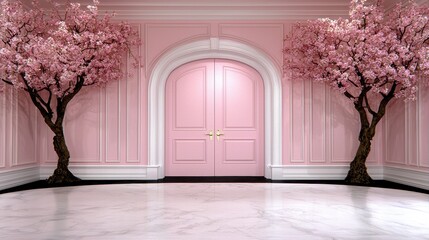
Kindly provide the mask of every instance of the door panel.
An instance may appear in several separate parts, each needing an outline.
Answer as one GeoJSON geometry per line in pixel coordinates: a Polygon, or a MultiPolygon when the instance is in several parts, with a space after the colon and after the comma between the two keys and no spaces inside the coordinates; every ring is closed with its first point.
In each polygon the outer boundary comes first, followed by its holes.
{"type": "Polygon", "coordinates": [[[197,61],[183,66],[172,72],[166,86],[166,153],[165,172],[166,176],[214,176],[214,148],[213,141],[206,134],[214,128],[214,89],[214,76],[213,61],[209,62],[205,61],[197,61]]]}
{"type": "Polygon", "coordinates": [[[223,133],[215,143],[215,174],[218,176],[262,176],[264,172],[263,115],[264,117],[263,104],[263,85],[261,77],[257,71],[245,65],[230,61],[222,60],[215,63],[215,97],[216,101],[215,108],[215,119],[216,129],[223,133]]]}
{"type": "Polygon", "coordinates": [[[207,90],[211,87],[207,85],[212,84],[212,79],[208,79],[207,77],[211,77],[211,70],[205,66],[200,66],[202,67],[192,68],[187,72],[178,76],[176,81],[173,84],[173,99],[175,106],[173,107],[174,111],[173,117],[174,121],[174,130],[181,130],[188,129],[197,130],[205,130],[206,125],[207,103],[207,90]]]}
{"type": "Polygon", "coordinates": [[[166,89],[166,176],[263,176],[264,170],[264,137],[263,118],[264,114],[263,103],[263,82],[258,72],[246,65],[232,61],[211,59],[193,62],[180,67],[171,74],[167,82],[166,89]],[[212,139],[207,135],[211,130],[214,135],[212,139]]]}
{"type": "Polygon", "coordinates": [[[224,75],[218,74],[218,98],[224,100],[223,105],[219,104],[219,116],[223,116],[224,129],[246,129],[250,128],[254,131],[257,116],[256,115],[255,97],[256,91],[255,80],[253,79],[244,72],[236,66],[232,67],[222,63],[215,66],[217,67],[216,72],[222,72],[224,75]],[[221,85],[223,81],[223,86],[221,85]]]}

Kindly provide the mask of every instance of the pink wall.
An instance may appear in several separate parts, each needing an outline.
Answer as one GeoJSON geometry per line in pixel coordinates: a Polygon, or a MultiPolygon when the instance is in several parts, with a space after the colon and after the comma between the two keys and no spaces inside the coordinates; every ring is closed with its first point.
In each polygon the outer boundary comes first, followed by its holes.
{"type": "MultiPolygon", "coordinates": [[[[212,37],[235,40],[251,45],[262,50],[270,56],[277,66],[281,70],[283,38],[291,29],[291,23],[282,21],[196,21],[192,22],[147,21],[135,23],[135,27],[139,29],[144,43],[139,51],[144,58],[144,67],[138,70],[126,63],[123,70],[132,74],[122,81],[110,83],[105,89],[86,89],[72,102],[68,111],[65,125],[67,142],[72,154],[71,163],[77,165],[147,165],[147,99],[148,79],[157,60],[167,51],[181,44],[212,37]]],[[[283,84],[283,165],[347,165],[353,157],[356,149],[359,124],[351,103],[325,86],[306,82],[292,81],[285,78],[283,84]]],[[[427,91],[419,97],[419,102],[411,104],[406,108],[400,103],[393,108],[386,121],[380,124],[369,161],[372,165],[381,165],[385,159],[386,164],[410,166],[427,170],[429,153],[425,144],[429,142],[429,109],[423,108],[429,101],[429,95],[427,91]]],[[[38,115],[34,118],[34,110],[18,112],[17,126],[12,124],[13,118],[3,112],[11,111],[0,106],[0,130],[7,133],[0,141],[0,155],[0,167],[12,165],[10,159],[20,164],[33,163],[39,158],[42,165],[55,164],[56,158],[52,146],[51,134],[38,115]],[[23,143],[19,147],[11,148],[12,144],[3,142],[14,138],[18,130],[24,132],[16,141],[23,143]],[[16,157],[11,159],[10,149],[14,149],[16,157]],[[37,139],[27,132],[37,132],[37,139]],[[16,130],[9,130],[8,125],[14,125],[16,130]],[[37,129],[32,119],[37,119],[37,129]],[[37,153],[33,143],[37,143],[37,153]],[[31,111],[30,115],[22,114],[31,111]]],[[[28,103],[21,103],[23,109],[31,108],[28,103]]],[[[0,102],[4,102],[5,97],[1,95],[0,102]]]]}
{"type": "Polygon", "coordinates": [[[0,94],[0,172],[21,167],[34,166],[38,164],[37,151],[35,145],[37,141],[37,130],[35,121],[36,117],[36,112],[30,100],[23,94],[18,97],[17,92],[10,88],[6,88],[6,90],[0,94]]]}
{"type": "Polygon", "coordinates": [[[385,165],[388,166],[429,171],[429,111],[428,107],[429,101],[429,90],[427,87],[421,89],[416,102],[404,102],[401,100],[397,100],[397,102],[388,109],[386,121],[386,129],[385,133],[386,143],[386,152],[385,165]]]}

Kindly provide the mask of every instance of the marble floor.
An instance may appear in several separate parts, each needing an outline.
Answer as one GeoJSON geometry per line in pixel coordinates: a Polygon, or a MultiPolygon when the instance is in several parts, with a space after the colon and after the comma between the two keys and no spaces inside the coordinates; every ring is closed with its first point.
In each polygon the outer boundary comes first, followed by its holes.
{"type": "Polygon", "coordinates": [[[122,240],[135,239],[222,239],[327,239],[429,239],[429,194],[390,189],[335,185],[310,184],[251,183],[153,183],[141,184],[96,185],[31,190],[0,194],[0,239],[16,240],[59,239],[118,239],[122,240]]]}

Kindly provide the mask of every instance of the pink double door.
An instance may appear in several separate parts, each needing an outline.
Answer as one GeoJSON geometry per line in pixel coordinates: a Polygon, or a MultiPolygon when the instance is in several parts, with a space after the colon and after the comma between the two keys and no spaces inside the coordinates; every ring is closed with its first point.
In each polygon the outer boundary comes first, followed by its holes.
{"type": "Polygon", "coordinates": [[[173,71],[167,82],[166,89],[166,147],[165,172],[166,176],[264,176],[264,125],[263,82],[258,72],[247,65],[233,61],[218,59],[207,59],[186,64],[173,71]]]}

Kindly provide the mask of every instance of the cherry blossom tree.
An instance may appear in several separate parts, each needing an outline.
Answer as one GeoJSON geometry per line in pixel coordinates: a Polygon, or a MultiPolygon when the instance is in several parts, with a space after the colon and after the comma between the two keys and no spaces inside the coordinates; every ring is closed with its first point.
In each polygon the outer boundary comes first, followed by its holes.
{"type": "Polygon", "coordinates": [[[288,45],[284,49],[285,73],[297,79],[326,83],[332,88],[338,91],[352,102],[360,118],[359,146],[346,178],[346,182],[360,184],[369,184],[372,180],[367,172],[366,161],[371,149],[371,141],[375,134],[376,127],[385,114],[387,105],[395,98],[402,98],[408,100],[415,100],[420,82],[426,82],[429,75],[429,8],[419,5],[412,1],[397,4],[393,9],[386,11],[382,8],[382,2],[378,1],[373,4],[366,4],[364,0],[352,0],[348,19],[320,19],[299,23],[294,27],[292,36],[285,39],[288,45]]]}
{"type": "Polygon", "coordinates": [[[121,64],[124,57],[131,47],[139,44],[139,38],[137,32],[133,30],[129,24],[123,23],[111,23],[112,14],[99,15],[97,7],[100,3],[95,0],[93,5],[88,5],[86,10],[77,3],[69,3],[63,7],[51,1],[52,9],[44,10],[34,1],[32,9],[26,9],[20,1],[2,1],[1,5],[0,28],[0,78],[3,83],[4,87],[9,85],[18,90],[26,92],[43,117],[44,121],[54,134],[53,145],[58,157],[57,167],[52,176],[48,179],[48,183],[59,183],[70,182],[80,180],[68,170],[70,154],[66,144],[63,128],[63,123],[67,107],[71,100],[86,86],[102,86],[111,81],[121,79],[121,64]]]}

